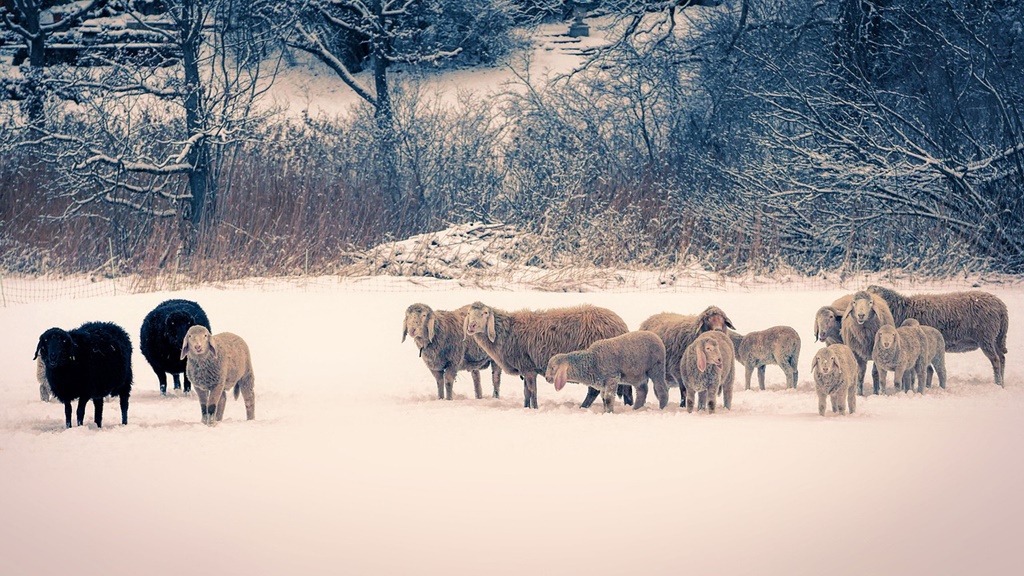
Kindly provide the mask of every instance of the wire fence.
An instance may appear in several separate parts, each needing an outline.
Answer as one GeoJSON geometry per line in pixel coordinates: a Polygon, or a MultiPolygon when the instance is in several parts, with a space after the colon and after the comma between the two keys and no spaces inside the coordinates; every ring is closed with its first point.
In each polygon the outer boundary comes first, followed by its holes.
{"type": "Polygon", "coordinates": [[[197,289],[206,287],[272,292],[295,291],[315,293],[346,292],[403,292],[414,291],[437,292],[461,288],[470,288],[503,291],[526,290],[561,292],[615,292],[619,293],[745,291],[789,289],[804,291],[845,289],[853,292],[872,284],[882,284],[905,290],[953,290],[996,285],[1021,286],[1024,276],[982,275],[953,278],[931,278],[890,272],[852,275],[824,274],[817,276],[731,276],[697,270],[547,269],[492,270],[470,273],[454,278],[398,274],[313,276],[259,277],[213,282],[195,282],[186,277],[167,275],[154,277],[126,276],[119,277],[71,276],[64,277],[0,275],[0,306],[4,307],[53,301],[197,289]]]}

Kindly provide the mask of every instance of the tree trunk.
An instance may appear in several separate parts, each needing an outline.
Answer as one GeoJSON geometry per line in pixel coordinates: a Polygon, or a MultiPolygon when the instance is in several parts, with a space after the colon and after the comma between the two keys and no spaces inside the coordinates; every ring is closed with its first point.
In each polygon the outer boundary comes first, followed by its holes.
{"type": "Polygon", "coordinates": [[[36,126],[42,123],[45,94],[41,82],[45,70],[46,60],[46,52],[45,37],[41,31],[40,22],[40,11],[37,9],[25,11],[25,29],[30,35],[27,41],[29,67],[25,74],[26,82],[26,98],[24,109],[31,125],[36,126]]]}
{"type": "Polygon", "coordinates": [[[398,183],[397,164],[396,158],[397,150],[394,122],[394,114],[389,89],[387,73],[388,62],[385,55],[383,46],[377,46],[374,51],[372,59],[376,96],[375,118],[379,134],[379,153],[381,162],[383,191],[389,198],[392,208],[398,209],[401,199],[401,191],[398,183]]]}
{"type": "MultiPolygon", "coordinates": [[[[185,109],[186,123],[186,138],[190,138],[205,131],[204,97],[199,66],[199,55],[203,22],[202,11],[197,3],[186,2],[182,25],[182,61],[186,93],[183,104],[185,109]]],[[[211,196],[215,196],[215,191],[211,189],[211,156],[207,139],[201,136],[192,145],[186,157],[190,170],[187,177],[191,197],[182,210],[183,223],[181,228],[185,254],[190,256],[201,228],[208,220],[207,208],[211,196]]]]}

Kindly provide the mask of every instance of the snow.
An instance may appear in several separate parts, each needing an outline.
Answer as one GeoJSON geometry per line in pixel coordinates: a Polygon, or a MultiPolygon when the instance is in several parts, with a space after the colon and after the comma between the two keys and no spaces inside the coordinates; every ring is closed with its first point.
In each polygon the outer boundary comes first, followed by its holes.
{"type": "Polygon", "coordinates": [[[807,574],[1008,573],[1014,570],[1024,508],[1024,454],[1018,445],[1024,434],[1024,357],[1019,326],[1024,322],[1024,287],[984,285],[1007,303],[1011,314],[1005,390],[993,385],[990,365],[980,352],[948,355],[949,387],[924,394],[858,398],[856,415],[818,417],[809,364],[816,348],[811,331],[814,310],[850,290],[772,286],[575,293],[534,291],[515,286],[487,291],[437,279],[424,288],[416,279],[396,277],[315,284],[254,282],[170,292],[68,299],[0,308],[0,472],[0,538],[4,575],[75,574],[623,574],[807,574]],[[685,414],[673,389],[669,406],[607,414],[577,408],[586,392],[576,384],[557,392],[540,378],[538,411],[524,410],[519,379],[504,375],[501,399],[473,400],[467,373],[456,380],[454,402],[437,401],[435,382],[400,331],[404,308],[415,301],[449,309],[477,300],[506,309],[555,307],[587,302],[616,310],[634,329],[648,315],[663,311],[696,312],[713,303],[723,308],[742,332],[788,323],[803,337],[799,389],[786,391],[780,369],[768,367],[768,391],[742,391],[742,369],[732,412],[685,414]],[[38,335],[51,326],[70,328],[89,320],[112,320],[127,328],[137,346],[140,321],[156,304],[169,297],[194,298],[208,312],[215,332],[232,331],[244,337],[251,347],[256,377],[257,420],[246,422],[242,401],[229,398],[224,422],[213,428],[202,426],[196,397],[159,396],[156,378],[136,349],[134,390],[127,427],[117,424],[115,403],[108,404],[106,427],[85,426],[64,430],[62,406],[39,401],[31,355],[38,335]]]}

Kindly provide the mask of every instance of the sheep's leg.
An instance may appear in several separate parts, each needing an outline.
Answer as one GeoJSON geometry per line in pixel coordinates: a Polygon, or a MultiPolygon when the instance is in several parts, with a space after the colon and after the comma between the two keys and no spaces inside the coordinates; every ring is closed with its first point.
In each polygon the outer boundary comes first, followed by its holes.
{"type": "Polygon", "coordinates": [[[723,405],[727,410],[731,410],[732,399],[733,395],[733,384],[730,382],[728,382],[723,385],[722,389],[723,397],[723,405]]]}
{"type": "Polygon", "coordinates": [[[817,390],[818,402],[818,407],[819,415],[824,416],[825,414],[827,403],[827,395],[821,390],[817,390]]]}
{"type": "Polygon", "coordinates": [[[605,413],[613,413],[614,409],[614,405],[617,389],[617,378],[610,378],[605,381],[601,394],[605,413]]]}
{"type": "Polygon", "coordinates": [[[501,379],[501,370],[496,363],[492,363],[491,368],[491,372],[493,391],[493,398],[500,398],[499,394],[501,379]]]}
{"type": "MultiPolygon", "coordinates": [[[[636,410],[641,408],[645,405],[648,392],[647,378],[644,376],[644,381],[636,387],[636,392],[635,401],[633,404],[633,409],[636,410]]],[[[623,387],[631,388],[631,386],[625,386],[623,387]]]]}
{"type": "Polygon", "coordinates": [[[226,397],[227,399],[226,389],[222,389],[219,399],[216,406],[216,422],[220,422],[222,420],[226,405],[226,397]]]}
{"type": "MultiPolygon", "coordinates": [[[[879,381],[880,379],[879,370],[876,364],[872,361],[872,375],[875,393],[875,394],[879,394],[879,381]]],[[[881,382],[882,388],[882,393],[885,393],[884,386],[884,382],[885,381],[881,382]]],[[[866,360],[865,362],[865,368],[866,366],[866,360]]]]}
{"type": "Polygon", "coordinates": [[[154,371],[158,377],[160,393],[166,397],[167,382],[167,378],[166,373],[154,367],[154,371]]]}
{"type": "Polygon", "coordinates": [[[633,392],[632,386],[623,384],[618,386],[617,392],[623,399],[624,404],[629,405],[633,405],[634,401],[633,392]]]}
{"type": "Polygon", "coordinates": [[[745,390],[750,390],[751,386],[751,380],[754,368],[752,364],[749,363],[745,365],[745,390]]]}
{"type": "Polygon", "coordinates": [[[760,365],[757,372],[759,385],[760,390],[765,390],[765,375],[766,365],[760,365]]]}
{"type": "Polygon", "coordinates": [[[582,409],[589,409],[593,403],[600,393],[600,390],[588,386],[586,396],[584,400],[579,407],[582,409]]]}
{"type": "Polygon", "coordinates": [[[536,382],[537,374],[529,371],[524,374],[524,384],[527,397],[526,402],[526,407],[534,409],[538,408],[537,386],[536,382]]]}
{"type": "Polygon", "coordinates": [[[176,390],[180,390],[181,388],[180,378],[178,373],[174,373],[172,374],[173,382],[173,389],[176,390]]]}
{"type": "MultiPolygon", "coordinates": [[[[877,365],[873,365],[872,372],[872,376],[874,380],[874,394],[886,394],[887,382],[887,371],[884,369],[878,369],[877,365]]],[[[899,388],[901,381],[898,374],[894,376],[894,387],[899,388]]]]}
{"type": "Polygon", "coordinates": [[[236,386],[236,399],[239,391],[243,398],[246,409],[246,420],[255,420],[255,406],[254,383],[254,377],[251,372],[243,377],[236,386]]]}
{"type": "Polygon", "coordinates": [[[700,411],[706,409],[708,395],[707,390],[701,390],[697,395],[697,410],[700,411]]]}
{"type": "Polygon", "coordinates": [[[452,400],[453,394],[453,387],[456,374],[456,371],[451,369],[446,369],[444,372],[444,391],[446,400],[452,400]]]}
{"type": "Polygon", "coordinates": [[[847,393],[847,401],[848,413],[852,415],[855,411],[856,405],[856,395],[855,390],[852,386],[848,388],[847,393]]]}
{"type": "Polygon", "coordinates": [[[479,370],[471,370],[471,374],[473,382],[474,387],[475,399],[482,399],[482,392],[480,372],[479,370]]]}
{"type": "Polygon", "coordinates": [[[927,364],[919,363],[916,370],[915,375],[917,379],[917,392],[924,394],[925,381],[930,381],[930,368],[927,364]]]}
{"type": "Polygon", "coordinates": [[[982,347],[982,351],[988,359],[989,359],[993,369],[995,384],[1001,387],[1004,387],[1003,376],[1003,370],[1002,363],[1000,359],[1001,354],[996,353],[996,349],[998,345],[992,344],[982,347]]]}
{"type": "Polygon", "coordinates": [[[98,428],[102,428],[102,422],[103,408],[104,400],[102,396],[97,398],[93,398],[94,408],[94,419],[96,424],[98,428]]]}
{"type": "Polygon", "coordinates": [[[65,402],[64,404],[66,420],[66,428],[70,429],[72,426],[72,406],[70,402],[65,402]]]}
{"type": "Polygon", "coordinates": [[[85,411],[88,398],[82,395],[79,400],[76,412],[77,423],[78,427],[83,425],[85,411]]]}
{"type": "Polygon", "coordinates": [[[191,391],[191,382],[186,372],[182,374],[184,382],[183,394],[186,396],[190,395],[191,391]]]}
{"type": "Polygon", "coordinates": [[[42,383],[39,388],[41,401],[45,402],[49,402],[51,395],[51,391],[48,383],[42,383]]]}
{"type": "Polygon", "coordinates": [[[796,389],[797,375],[797,369],[788,362],[785,361],[779,364],[785,375],[787,384],[787,388],[791,388],[796,389]]]}
{"type": "Polygon", "coordinates": [[[435,377],[437,388],[437,393],[439,401],[444,399],[444,375],[443,371],[439,371],[431,370],[432,375],[435,377]]]}
{"type": "Polygon", "coordinates": [[[682,406],[687,408],[688,413],[692,413],[694,408],[695,398],[695,392],[693,388],[681,388],[681,390],[684,394],[684,400],[682,406]]]}
{"type": "Polygon", "coordinates": [[[841,388],[839,388],[834,392],[833,399],[833,403],[838,403],[838,412],[841,416],[847,414],[847,396],[841,388]]]}
{"type": "Polygon", "coordinates": [[[200,387],[196,389],[201,408],[202,416],[202,424],[209,424],[208,404],[209,390],[200,387]]]}
{"type": "Polygon", "coordinates": [[[717,392],[709,390],[707,393],[707,409],[709,414],[713,414],[715,413],[717,398],[717,392]]]}
{"type": "Polygon", "coordinates": [[[128,421],[129,394],[130,393],[125,392],[119,395],[119,400],[122,418],[122,425],[127,425],[128,421]]]}
{"type": "Polygon", "coordinates": [[[663,375],[663,373],[658,373],[653,375],[649,375],[650,379],[653,383],[655,397],[658,399],[659,405],[659,409],[664,409],[668,402],[668,387],[663,375]]]}
{"type": "Polygon", "coordinates": [[[680,404],[680,408],[685,408],[688,406],[688,402],[692,403],[693,398],[688,396],[686,386],[681,383],[681,380],[679,383],[679,387],[681,399],[680,404]]]}
{"type": "MultiPolygon", "coordinates": [[[[863,396],[864,395],[863,386],[865,376],[866,368],[866,362],[858,357],[857,356],[858,370],[858,377],[857,381],[859,394],[863,396]]],[[[877,389],[875,391],[877,394],[877,389]]]]}
{"type": "Polygon", "coordinates": [[[944,360],[944,354],[941,354],[936,357],[933,363],[934,370],[937,375],[940,388],[945,389],[946,387],[946,370],[944,360]]]}

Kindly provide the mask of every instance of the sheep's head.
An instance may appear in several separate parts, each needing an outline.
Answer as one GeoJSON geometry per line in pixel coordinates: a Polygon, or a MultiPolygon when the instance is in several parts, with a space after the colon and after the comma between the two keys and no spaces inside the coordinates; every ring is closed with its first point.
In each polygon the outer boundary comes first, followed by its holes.
{"type": "Polygon", "coordinates": [[[33,359],[41,358],[44,364],[48,366],[58,366],[67,362],[75,360],[77,346],[69,333],[59,328],[50,328],[40,336],[33,359]]]}
{"type": "Polygon", "coordinates": [[[216,350],[212,341],[210,332],[204,326],[196,325],[189,328],[183,340],[180,359],[184,360],[188,357],[193,356],[201,356],[207,354],[207,350],[216,357],[216,350]]]}
{"type": "Polygon", "coordinates": [[[718,341],[711,335],[699,337],[693,344],[696,348],[697,360],[697,364],[698,368],[701,373],[705,372],[709,366],[714,366],[720,369],[723,367],[723,355],[718,341]]]}
{"type": "Polygon", "coordinates": [[[835,334],[839,333],[839,328],[841,324],[842,314],[830,306],[824,306],[818,310],[815,316],[815,341],[820,341],[825,342],[829,335],[835,334]]]}
{"type": "Polygon", "coordinates": [[[464,321],[464,331],[466,336],[474,336],[485,333],[488,340],[493,343],[496,339],[496,335],[494,314],[491,308],[479,302],[475,302],[470,307],[464,321]]]}
{"type": "Polygon", "coordinates": [[[860,326],[869,320],[874,314],[874,301],[871,294],[865,291],[861,291],[856,293],[847,311],[846,316],[851,316],[860,326]]]}
{"type": "Polygon", "coordinates": [[[698,315],[696,326],[696,332],[699,334],[705,332],[716,330],[725,333],[727,328],[735,329],[729,318],[721,309],[716,306],[710,306],[698,315]]]}
{"type": "Polygon", "coordinates": [[[417,303],[409,306],[406,311],[403,326],[403,332],[402,341],[404,342],[407,336],[412,336],[417,345],[422,348],[434,340],[435,320],[435,316],[433,310],[426,304],[417,303]]]}
{"type": "Polygon", "coordinates": [[[874,343],[874,348],[880,348],[884,350],[892,350],[896,345],[898,337],[898,333],[895,327],[890,325],[885,325],[880,327],[876,333],[874,343]]]}
{"type": "Polygon", "coordinates": [[[827,377],[833,374],[839,375],[841,372],[838,358],[833,351],[827,347],[819,350],[816,354],[812,362],[812,371],[816,372],[824,377],[827,377]]]}
{"type": "Polygon", "coordinates": [[[901,323],[901,327],[916,326],[921,326],[920,322],[914,318],[907,318],[901,323]]]}
{"type": "Polygon", "coordinates": [[[569,364],[566,354],[556,354],[550,358],[547,367],[545,374],[545,379],[553,384],[557,392],[565,386],[568,379],[568,372],[569,364]]]}

